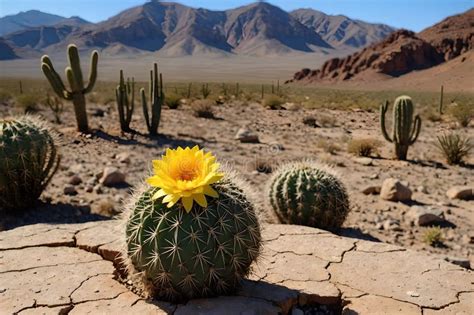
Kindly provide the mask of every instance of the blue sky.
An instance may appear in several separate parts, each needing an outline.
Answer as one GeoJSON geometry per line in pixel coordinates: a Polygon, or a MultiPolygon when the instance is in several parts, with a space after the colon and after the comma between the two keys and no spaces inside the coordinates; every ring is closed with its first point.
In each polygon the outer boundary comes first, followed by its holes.
{"type": "MultiPolygon", "coordinates": [[[[269,2],[286,10],[291,10],[299,8],[313,8],[329,14],[340,14],[370,22],[381,22],[400,28],[406,28],[418,31],[435,23],[448,16],[466,11],[474,6],[474,0],[270,0],[269,2]]],[[[92,22],[98,22],[116,14],[125,9],[144,3],[146,0],[0,0],[0,16],[8,15],[31,9],[35,9],[64,16],[78,15],[92,22]]],[[[219,10],[232,8],[253,2],[246,0],[178,0],[177,2],[191,6],[219,10]]]]}

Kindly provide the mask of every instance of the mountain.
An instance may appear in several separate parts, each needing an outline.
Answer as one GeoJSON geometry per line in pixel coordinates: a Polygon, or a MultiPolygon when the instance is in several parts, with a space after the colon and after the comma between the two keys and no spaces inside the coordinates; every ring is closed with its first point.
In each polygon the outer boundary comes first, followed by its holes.
{"type": "Polygon", "coordinates": [[[36,10],[30,10],[25,12],[21,12],[17,14],[3,17],[0,18],[0,36],[34,27],[41,26],[48,26],[56,24],[67,19],[64,17],[52,14],[46,13],[36,10]]]}
{"type": "Polygon", "coordinates": [[[18,58],[18,57],[13,48],[6,42],[1,37],[0,40],[0,60],[7,60],[14,59],[18,58]]]}
{"type": "Polygon", "coordinates": [[[446,60],[452,59],[474,48],[474,8],[464,13],[449,17],[431,27],[424,30],[419,33],[419,37],[430,43],[444,54],[446,60]]]}
{"type": "MultiPolygon", "coordinates": [[[[48,25],[31,26],[18,31],[3,35],[5,42],[14,49],[19,48],[36,52],[53,53],[62,49],[70,43],[76,43],[82,50],[95,49],[104,50],[109,54],[119,54],[157,52],[161,55],[170,56],[197,55],[223,55],[236,54],[262,56],[298,53],[307,53],[318,52],[326,55],[341,52],[347,53],[374,40],[385,36],[392,30],[389,26],[375,25],[371,28],[371,24],[347,19],[352,26],[346,27],[342,21],[336,34],[330,35],[329,31],[322,35],[311,26],[306,25],[299,20],[304,14],[290,13],[263,1],[224,11],[214,11],[201,8],[194,8],[176,3],[151,0],[142,5],[128,9],[100,23],[91,24],[77,17],[66,19],[59,17],[48,25]],[[336,36],[344,32],[344,36],[340,38],[336,36]]],[[[320,25],[324,25],[326,20],[333,17],[323,15],[320,25]]]]}
{"type": "Polygon", "coordinates": [[[300,22],[318,34],[326,41],[334,47],[345,46],[353,48],[361,48],[384,39],[396,29],[384,24],[375,24],[349,18],[342,15],[328,15],[322,12],[311,9],[299,9],[289,13],[300,22]]]}
{"type": "MultiPolygon", "coordinates": [[[[393,78],[405,75],[416,70],[428,69],[455,58],[460,58],[474,48],[474,8],[465,13],[447,18],[441,22],[416,34],[410,31],[402,30],[392,33],[389,37],[382,41],[344,58],[333,58],[324,63],[321,68],[314,70],[306,68],[296,73],[290,82],[300,81],[311,82],[359,80],[372,81],[377,81],[385,75],[385,78],[393,78]]],[[[463,64],[454,68],[460,69],[472,62],[472,58],[463,58],[463,64]]],[[[452,63],[453,65],[462,63],[452,63]]]]}

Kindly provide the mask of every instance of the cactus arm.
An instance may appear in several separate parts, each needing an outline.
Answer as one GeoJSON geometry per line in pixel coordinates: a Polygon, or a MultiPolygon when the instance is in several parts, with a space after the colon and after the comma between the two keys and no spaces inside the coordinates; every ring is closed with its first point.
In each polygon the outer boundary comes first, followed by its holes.
{"type": "Polygon", "coordinates": [[[72,98],[71,92],[66,89],[63,82],[50,63],[47,63],[43,62],[41,67],[44,74],[51,85],[54,91],[58,96],[63,98],[67,100],[71,100],[72,98]]]}
{"type": "Polygon", "coordinates": [[[410,144],[413,144],[417,139],[420,133],[421,127],[421,117],[420,119],[419,115],[416,115],[413,128],[411,133],[410,136],[410,144]]]}
{"type": "Polygon", "coordinates": [[[383,103],[380,108],[380,115],[381,129],[384,137],[387,141],[392,142],[394,142],[393,141],[388,134],[387,130],[386,132],[385,116],[388,109],[389,102],[387,100],[384,105],[383,103]]]}
{"type": "Polygon", "coordinates": [[[99,56],[97,51],[93,51],[91,55],[91,61],[90,66],[88,84],[84,91],[85,95],[86,94],[92,91],[96,82],[97,76],[98,70],[97,72],[98,60],[98,56],[99,56]]]}
{"type": "MultiPolygon", "coordinates": [[[[130,101],[127,107],[127,120],[129,124],[131,121],[134,110],[134,95],[135,97],[134,89],[135,85],[133,77],[131,83],[128,80],[127,84],[128,94],[130,97],[130,101]]],[[[128,101],[128,96],[127,99],[128,101]]]]}
{"type": "MultiPolygon", "coordinates": [[[[80,65],[80,59],[78,50],[76,46],[74,45],[69,45],[68,48],[68,57],[70,65],[70,67],[75,83],[73,89],[73,91],[81,91],[84,89],[83,84],[83,80],[82,71],[80,65]]],[[[71,83],[71,87],[73,86],[71,83]]]]}
{"type": "Polygon", "coordinates": [[[75,93],[75,91],[78,91],[78,87],[75,75],[72,68],[70,67],[66,67],[65,72],[67,79],[73,92],[71,93],[75,93]]]}
{"type": "Polygon", "coordinates": [[[143,87],[140,91],[141,96],[141,100],[143,112],[147,127],[147,128],[150,132],[151,127],[149,118],[147,102],[146,97],[145,89],[143,87]]]}

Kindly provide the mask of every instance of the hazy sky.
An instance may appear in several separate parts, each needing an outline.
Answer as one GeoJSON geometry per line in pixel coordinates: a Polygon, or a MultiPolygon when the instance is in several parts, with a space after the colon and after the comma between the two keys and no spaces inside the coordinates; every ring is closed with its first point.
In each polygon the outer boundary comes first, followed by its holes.
{"type": "MultiPolygon", "coordinates": [[[[474,0],[270,0],[269,2],[288,11],[299,8],[313,8],[329,14],[340,14],[370,22],[381,22],[400,28],[406,28],[418,31],[435,23],[448,16],[468,10],[474,6],[474,0]]],[[[74,15],[78,15],[87,20],[94,22],[102,21],[114,15],[127,8],[144,3],[146,0],[0,0],[0,16],[8,15],[31,9],[35,9],[68,17],[74,15]]],[[[232,8],[254,2],[246,0],[178,0],[177,2],[194,7],[202,7],[210,9],[219,10],[232,8]]]]}

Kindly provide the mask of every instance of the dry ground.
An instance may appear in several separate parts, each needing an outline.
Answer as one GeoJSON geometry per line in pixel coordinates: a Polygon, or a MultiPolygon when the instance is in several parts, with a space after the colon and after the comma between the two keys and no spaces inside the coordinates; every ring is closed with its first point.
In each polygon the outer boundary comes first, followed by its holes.
{"type": "MultiPolygon", "coordinates": [[[[419,140],[409,149],[409,162],[392,160],[392,145],[384,141],[379,130],[378,112],[373,110],[333,110],[323,109],[269,110],[254,102],[233,101],[224,105],[215,106],[216,119],[195,118],[189,106],[183,106],[177,110],[163,110],[159,137],[153,139],[140,135],[121,135],[118,126],[118,119],[114,104],[106,105],[89,104],[90,126],[96,130],[90,135],[80,135],[75,132],[74,119],[71,107],[67,103],[62,125],[54,126],[60,134],[63,159],[61,167],[42,197],[43,205],[17,218],[7,217],[3,223],[3,229],[35,222],[74,222],[109,216],[119,211],[122,200],[126,199],[130,190],[149,174],[151,160],[160,156],[165,148],[198,144],[202,147],[215,153],[221,163],[228,163],[239,172],[254,192],[260,218],[266,222],[275,222],[275,216],[267,205],[266,186],[270,175],[257,169],[261,161],[273,168],[285,161],[310,158],[334,165],[348,189],[352,206],[352,210],[341,233],[345,235],[373,239],[445,255],[470,258],[473,265],[474,246],[472,242],[474,227],[474,201],[448,200],[445,194],[451,186],[472,184],[474,177],[474,157],[469,158],[465,167],[446,165],[434,146],[435,137],[442,132],[456,127],[448,118],[443,122],[432,122],[425,120],[419,140]],[[450,224],[443,226],[444,246],[436,248],[424,244],[422,240],[427,228],[412,227],[404,216],[410,205],[379,200],[379,196],[366,196],[360,191],[368,185],[380,185],[386,177],[396,177],[407,181],[414,192],[413,198],[416,204],[434,205],[443,209],[450,224]],[[380,150],[380,157],[374,158],[371,166],[364,166],[345,150],[349,139],[368,136],[380,140],[383,144],[380,150]],[[95,185],[97,177],[106,166],[116,166],[126,174],[129,186],[117,188],[102,188],[100,192],[86,192],[87,187],[95,185]],[[261,144],[244,144],[234,139],[236,132],[244,125],[259,134],[261,144]],[[78,194],[74,196],[65,195],[63,191],[73,173],[80,175],[83,183],[76,187],[78,194]],[[314,128],[303,124],[303,118],[311,115],[319,122],[324,121],[330,126],[323,128],[314,128]],[[399,228],[386,230],[380,227],[388,220],[399,222],[399,228]],[[324,142],[336,144],[336,154],[325,153],[324,142]],[[126,153],[130,155],[130,164],[120,163],[115,156],[126,153]],[[424,186],[425,192],[418,191],[420,186],[424,186]]],[[[139,107],[131,126],[142,134],[146,132],[139,107]]],[[[12,105],[0,105],[1,117],[12,112],[12,105]]],[[[473,136],[473,124],[469,128],[459,129],[460,134],[473,136]]],[[[52,122],[50,110],[43,109],[39,113],[52,122]]]]}

